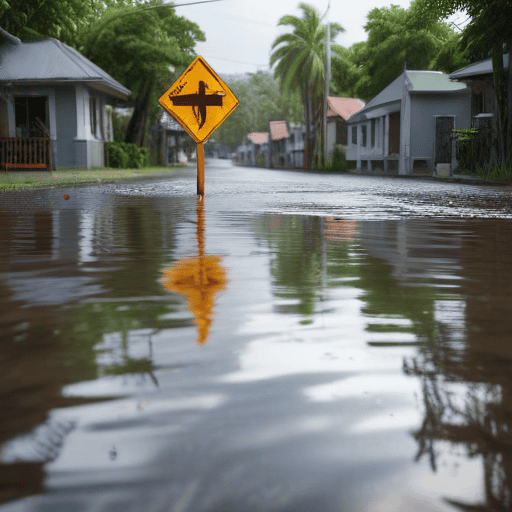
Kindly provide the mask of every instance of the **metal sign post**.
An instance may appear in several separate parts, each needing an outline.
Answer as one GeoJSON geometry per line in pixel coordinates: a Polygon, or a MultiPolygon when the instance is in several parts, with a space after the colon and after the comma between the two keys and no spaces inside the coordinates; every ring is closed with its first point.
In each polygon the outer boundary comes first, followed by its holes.
{"type": "Polygon", "coordinates": [[[223,122],[239,103],[237,99],[225,83],[219,78],[202,57],[198,56],[188,67],[164,95],[159,100],[160,105],[187,131],[197,144],[197,195],[204,196],[204,151],[203,144],[218,126],[223,122]]]}
{"type": "Polygon", "coordinates": [[[201,143],[197,143],[196,158],[197,156],[197,196],[204,196],[204,149],[202,141],[201,143]]]}

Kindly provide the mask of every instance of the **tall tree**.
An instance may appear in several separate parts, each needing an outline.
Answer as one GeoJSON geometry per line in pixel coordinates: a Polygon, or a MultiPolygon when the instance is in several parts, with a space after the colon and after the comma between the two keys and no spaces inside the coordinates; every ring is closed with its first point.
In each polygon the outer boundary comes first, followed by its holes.
{"type": "Polygon", "coordinates": [[[338,96],[351,97],[355,97],[355,86],[360,78],[362,67],[357,64],[357,48],[367,43],[357,43],[348,48],[341,46],[335,45],[331,61],[331,71],[332,81],[331,85],[333,93],[338,96]]]}
{"type": "MultiPolygon", "coordinates": [[[[302,17],[286,15],[279,20],[278,26],[288,26],[292,28],[292,32],[277,37],[272,46],[273,51],[270,58],[270,67],[275,65],[274,76],[279,79],[283,91],[299,91],[303,101],[306,127],[305,168],[309,167],[311,151],[310,145],[311,141],[310,127],[312,119],[315,127],[322,118],[322,108],[325,91],[326,35],[326,28],[315,8],[302,2],[299,6],[302,11],[302,17]]],[[[345,30],[337,23],[331,23],[331,41],[334,41],[337,35],[345,30]]]]}
{"type": "Polygon", "coordinates": [[[156,98],[163,93],[177,76],[172,70],[181,70],[188,65],[195,56],[194,49],[196,41],[205,41],[204,35],[196,24],[181,16],[177,16],[172,5],[164,4],[162,0],[150,0],[144,3],[113,5],[105,10],[99,20],[91,24],[81,34],[81,52],[131,90],[131,100],[135,109],[128,125],[125,140],[140,146],[144,145],[148,122],[159,113],[158,108],[151,108],[156,104],[156,98]]]}

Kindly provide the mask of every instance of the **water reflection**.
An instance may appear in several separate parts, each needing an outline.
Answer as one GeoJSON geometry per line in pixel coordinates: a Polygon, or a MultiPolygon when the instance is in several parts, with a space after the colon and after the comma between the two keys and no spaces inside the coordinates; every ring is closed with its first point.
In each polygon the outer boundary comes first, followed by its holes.
{"type": "Polygon", "coordinates": [[[418,355],[404,360],[404,372],[421,380],[425,414],[421,428],[414,432],[418,447],[417,460],[427,457],[433,470],[437,470],[447,451],[457,446],[466,457],[482,459],[484,474],[484,501],[478,504],[454,500],[446,500],[461,510],[509,511],[512,506],[512,352],[510,341],[512,276],[510,270],[512,244],[510,224],[496,222],[472,225],[472,236],[466,240],[462,254],[462,273],[467,279],[462,286],[465,300],[448,303],[440,313],[443,319],[430,343],[420,348],[418,355]]]}
{"type": "Polygon", "coordinates": [[[205,255],[204,244],[205,226],[204,199],[201,195],[198,199],[197,212],[197,238],[198,256],[183,258],[177,261],[170,267],[163,270],[162,283],[169,291],[183,294],[188,299],[189,309],[194,316],[194,322],[197,327],[198,333],[196,341],[200,344],[206,343],[212,321],[215,295],[227,288],[227,271],[221,264],[222,256],[205,255]]]}
{"type": "MultiPolygon", "coordinates": [[[[481,458],[483,466],[485,498],[477,504],[446,496],[444,501],[458,510],[504,511],[512,508],[512,402],[509,397],[512,386],[512,353],[510,342],[512,304],[510,300],[512,239],[509,226],[502,223],[429,223],[428,228],[420,221],[376,222],[357,222],[357,226],[343,227],[343,220],[295,217],[276,219],[270,216],[261,218],[257,228],[259,235],[267,240],[272,252],[271,264],[275,297],[288,299],[287,303],[275,309],[280,313],[298,313],[313,320],[326,309],[320,306],[337,287],[357,287],[369,347],[381,348],[417,347],[417,354],[403,359],[404,375],[417,377],[421,384],[424,415],[421,426],[412,434],[418,444],[417,461],[427,456],[432,471],[437,472],[457,445],[465,449],[458,454],[462,465],[464,457],[481,458]],[[341,242],[333,245],[325,241],[341,242]]],[[[304,394],[314,401],[331,401],[347,395],[348,381],[343,381],[307,388],[304,394]]],[[[363,379],[360,384],[369,390],[368,383],[363,379]]],[[[315,366],[310,354],[307,364],[315,366]]],[[[376,383],[375,392],[383,387],[376,383]]]]}
{"type": "Polygon", "coordinates": [[[211,207],[209,244],[225,257],[205,255],[205,207],[194,198],[94,199],[80,192],[60,208],[19,214],[7,209],[0,211],[0,338],[0,408],[6,412],[0,431],[0,457],[8,470],[0,473],[0,502],[36,493],[27,510],[58,509],[56,504],[95,511],[101,498],[108,509],[130,502],[133,510],[189,510],[320,510],[376,510],[397,510],[422,501],[432,510],[510,510],[512,349],[509,341],[512,324],[512,230],[504,221],[348,221],[340,217],[223,214],[211,207]],[[215,306],[216,341],[203,347],[190,342],[194,335],[201,344],[207,340],[215,306]],[[191,254],[197,242],[197,254],[163,269],[180,254],[191,254]],[[230,268],[229,291],[225,265],[230,268]]]}
{"type": "Polygon", "coordinates": [[[0,464],[9,464],[8,470],[0,469],[0,502],[42,491],[43,473],[42,464],[57,460],[76,424],[74,416],[67,413],[68,408],[140,389],[149,390],[159,384],[155,368],[165,366],[154,361],[152,336],[166,329],[192,324],[185,315],[179,315],[179,304],[166,294],[156,278],[168,252],[175,244],[175,225],[181,221],[183,209],[179,206],[170,214],[164,203],[117,202],[97,194],[76,193],[73,200],[59,206],[51,191],[39,191],[37,199],[24,202],[26,194],[11,194],[0,209],[0,339],[0,408],[3,414],[0,429],[0,464]]]}

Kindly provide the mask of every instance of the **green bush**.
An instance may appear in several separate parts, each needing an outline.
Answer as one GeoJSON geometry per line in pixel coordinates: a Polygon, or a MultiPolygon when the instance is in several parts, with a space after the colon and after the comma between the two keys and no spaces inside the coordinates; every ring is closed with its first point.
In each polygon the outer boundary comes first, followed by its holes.
{"type": "Polygon", "coordinates": [[[123,143],[111,142],[106,144],[106,155],[105,162],[107,167],[118,168],[128,168],[128,155],[122,146],[123,143]]]}
{"type": "Polygon", "coordinates": [[[339,144],[335,145],[331,154],[331,162],[330,166],[331,170],[336,171],[342,171],[344,172],[348,170],[348,164],[346,160],[345,154],[345,150],[343,146],[339,144]]]}
{"type": "Polygon", "coordinates": [[[148,164],[149,160],[149,150],[146,148],[138,148],[135,144],[122,142],[111,142],[106,144],[106,166],[113,168],[140,168],[148,164]]]}
{"type": "Polygon", "coordinates": [[[512,177],[512,170],[510,165],[503,164],[497,165],[490,168],[487,173],[487,178],[493,180],[510,180],[512,177]]]}

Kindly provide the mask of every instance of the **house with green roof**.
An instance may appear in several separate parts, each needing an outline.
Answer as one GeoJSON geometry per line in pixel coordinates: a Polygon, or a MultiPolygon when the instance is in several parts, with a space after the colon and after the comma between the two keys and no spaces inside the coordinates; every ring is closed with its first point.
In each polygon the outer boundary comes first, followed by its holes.
{"type": "Polygon", "coordinates": [[[104,144],[113,139],[110,105],[119,100],[127,100],[130,91],[74,49],[53,38],[23,42],[0,28],[0,167],[4,169],[30,167],[69,167],[86,168],[104,166],[104,144]]]}
{"type": "Polygon", "coordinates": [[[372,99],[360,110],[351,116],[348,121],[348,141],[346,153],[347,160],[356,162],[356,169],[360,172],[364,170],[371,171],[376,168],[404,175],[412,174],[415,169],[429,170],[430,173],[452,171],[456,166],[455,142],[452,136],[452,130],[471,127],[471,91],[465,84],[451,80],[447,75],[437,71],[424,71],[404,70],[402,74],[372,99]]]}

